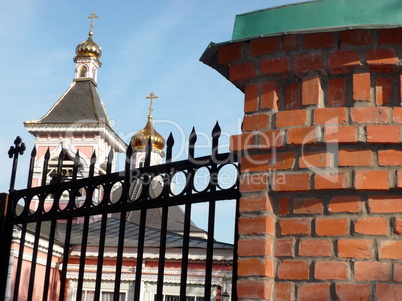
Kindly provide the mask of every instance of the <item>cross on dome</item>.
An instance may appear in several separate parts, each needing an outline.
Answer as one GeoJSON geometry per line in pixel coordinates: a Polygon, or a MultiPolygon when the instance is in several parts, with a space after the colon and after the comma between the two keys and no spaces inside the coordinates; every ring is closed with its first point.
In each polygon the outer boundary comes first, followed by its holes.
{"type": "Polygon", "coordinates": [[[153,99],[157,99],[158,97],[159,96],[154,96],[156,95],[152,92],[151,91],[150,96],[145,97],[146,99],[150,99],[150,102],[149,113],[148,117],[152,117],[152,115],[153,107],[152,109],[153,103],[153,99]]]}
{"type": "Polygon", "coordinates": [[[90,32],[92,32],[92,30],[94,27],[94,19],[99,17],[93,12],[90,14],[92,15],[87,18],[91,19],[90,28],[90,32]]]}

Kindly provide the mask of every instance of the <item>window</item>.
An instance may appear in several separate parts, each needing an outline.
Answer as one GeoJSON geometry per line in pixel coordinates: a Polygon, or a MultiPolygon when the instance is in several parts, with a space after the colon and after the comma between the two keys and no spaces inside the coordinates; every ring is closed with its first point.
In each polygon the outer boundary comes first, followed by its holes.
{"type": "MultiPolygon", "coordinates": [[[[93,291],[83,291],[82,294],[82,301],[95,301],[94,296],[95,298],[95,292],[93,291]]],[[[112,301],[113,299],[113,292],[101,292],[101,301],[112,301]]],[[[119,298],[120,301],[126,301],[126,293],[120,293],[119,298]]]]}
{"type": "MultiPolygon", "coordinates": [[[[179,296],[173,295],[163,295],[163,301],[179,301],[179,296]]],[[[204,297],[192,296],[186,296],[186,301],[204,301],[204,297]]],[[[154,296],[154,300],[156,301],[156,293],[154,296]]]]}

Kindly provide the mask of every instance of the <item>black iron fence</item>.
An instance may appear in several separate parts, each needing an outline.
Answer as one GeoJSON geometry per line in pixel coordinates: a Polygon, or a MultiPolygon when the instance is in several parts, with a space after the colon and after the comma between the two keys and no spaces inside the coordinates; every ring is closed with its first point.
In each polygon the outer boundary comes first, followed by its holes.
{"type": "Polygon", "coordinates": [[[143,167],[136,169],[131,169],[132,146],[128,147],[125,158],[125,171],[112,173],[113,151],[110,152],[106,165],[106,174],[95,176],[96,154],[92,155],[88,178],[78,178],[80,157],[78,151],[73,161],[72,171],[67,179],[63,175],[63,161],[66,153],[61,151],[54,177],[50,184],[46,183],[50,156],[48,151],[44,157],[41,186],[32,187],[36,150],[32,151],[27,185],[26,189],[15,190],[14,186],[17,168],[18,156],[23,154],[25,147],[20,138],[16,139],[14,146],[10,148],[9,155],[14,160],[9,195],[3,194],[1,198],[0,233],[1,244],[0,253],[0,296],[5,296],[12,283],[11,300],[22,300],[21,291],[26,300],[34,300],[34,292],[40,285],[42,300],[66,300],[68,281],[67,273],[74,238],[77,220],[81,218],[79,242],[81,248],[78,263],[78,277],[75,300],[84,300],[83,288],[87,249],[91,241],[96,240],[97,250],[94,300],[101,300],[102,270],[105,261],[104,254],[107,247],[108,219],[112,214],[119,216],[117,236],[113,300],[119,300],[125,247],[135,246],[136,252],[134,291],[133,296],[134,300],[140,300],[142,275],[144,266],[143,257],[149,230],[146,225],[147,211],[153,208],[161,208],[161,222],[156,239],[159,245],[156,300],[163,300],[166,257],[166,251],[173,237],[180,237],[181,251],[180,300],[186,300],[189,254],[193,245],[191,234],[191,217],[192,205],[196,203],[208,202],[208,218],[207,239],[197,241],[206,245],[204,291],[203,300],[211,300],[211,290],[214,261],[214,251],[219,243],[214,240],[216,207],[217,200],[236,200],[236,222],[234,234],[234,245],[222,244],[233,249],[232,261],[226,264],[232,268],[232,284],[231,299],[236,301],[237,249],[237,222],[239,193],[238,188],[238,163],[234,153],[218,153],[220,130],[218,123],[212,131],[212,143],[211,154],[207,156],[195,157],[194,153],[197,136],[194,129],[190,136],[188,147],[188,159],[172,163],[172,153],[174,142],[172,135],[167,139],[166,163],[152,166],[150,162],[152,148],[150,140],[147,146],[145,163],[143,167]],[[167,229],[169,209],[180,204],[184,209],[184,222],[181,234],[172,234],[167,229]],[[233,166],[236,172],[233,183],[228,187],[220,184],[221,171],[228,165],[233,166]],[[13,232],[16,228],[19,234],[18,250],[14,250],[18,255],[11,272],[10,261],[13,232]],[[208,172],[207,185],[200,190],[195,182],[195,174],[202,168],[208,172]],[[179,172],[185,177],[185,183],[180,192],[173,191],[172,186],[173,179],[179,172]],[[23,255],[28,233],[31,233],[31,253],[28,268],[24,262],[23,255]],[[94,216],[98,219],[99,236],[95,238],[89,230],[94,216]],[[126,218],[130,212],[138,212],[139,220],[134,227],[126,218]],[[41,254],[41,242],[44,238],[47,242],[46,259],[41,254]],[[40,272],[36,269],[38,260],[46,261],[45,270],[40,272]],[[54,254],[56,249],[60,249],[60,258],[54,267],[54,254]],[[22,279],[29,278],[28,287],[21,287],[22,279]],[[152,186],[156,179],[160,189],[156,193],[152,186]],[[128,238],[127,233],[128,229],[137,233],[128,238]],[[96,202],[93,197],[96,192],[99,196],[96,202]],[[41,277],[41,283],[36,282],[41,277]],[[134,243],[129,239],[136,239],[134,243]],[[54,268],[58,273],[54,274],[54,268]]]}

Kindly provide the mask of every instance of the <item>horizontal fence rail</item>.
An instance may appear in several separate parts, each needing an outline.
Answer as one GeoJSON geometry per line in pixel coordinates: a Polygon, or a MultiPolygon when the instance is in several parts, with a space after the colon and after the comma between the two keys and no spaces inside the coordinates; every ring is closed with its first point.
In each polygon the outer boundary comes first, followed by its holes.
{"type": "Polygon", "coordinates": [[[96,271],[94,275],[95,291],[94,300],[100,300],[106,252],[114,235],[115,261],[113,300],[121,299],[121,284],[126,248],[136,249],[135,264],[133,271],[134,287],[133,300],[140,300],[145,251],[151,242],[158,248],[157,291],[154,299],[163,301],[166,257],[167,249],[180,243],[181,253],[180,300],[186,300],[189,260],[192,249],[202,246],[205,250],[204,300],[210,300],[211,296],[214,268],[214,248],[233,249],[232,257],[226,264],[231,266],[232,280],[231,299],[236,301],[237,249],[237,226],[239,191],[239,167],[236,155],[231,153],[218,153],[220,130],[218,122],[212,132],[211,155],[198,157],[194,156],[197,137],[195,130],[191,132],[188,144],[188,159],[172,162],[174,140],[171,134],[167,140],[166,163],[158,165],[150,165],[152,148],[151,139],[147,143],[144,167],[131,170],[132,145],[127,146],[124,171],[112,173],[113,149],[109,153],[106,165],[106,174],[95,176],[96,153],[92,155],[87,177],[78,179],[80,156],[78,150],[73,159],[72,173],[67,180],[62,174],[65,151],[60,151],[56,172],[50,184],[46,182],[49,166],[50,150],[44,155],[41,186],[31,187],[37,153],[35,147],[32,152],[26,189],[15,190],[14,186],[19,155],[24,154],[25,146],[18,136],[8,154],[13,161],[9,195],[1,198],[1,234],[2,247],[0,253],[0,295],[5,297],[12,281],[13,285],[12,300],[33,300],[37,289],[38,261],[45,262],[41,282],[41,300],[83,300],[84,292],[83,285],[86,275],[86,253],[96,245],[96,271]],[[234,245],[215,242],[216,201],[235,200],[235,221],[234,245]],[[192,204],[208,202],[208,219],[207,240],[191,237],[191,220],[192,204]],[[184,222],[181,234],[168,232],[168,218],[171,207],[179,205],[183,207],[184,222]],[[78,251],[77,289],[74,296],[67,297],[68,266],[78,251]],[[161,207],[160,230],[147,227],[147,211],[161,207]],[[13,239],[19,243],[19,250],[13,250],[19,257],[12,265],[13,276],[8,274],[13,239]],[[29,271],[29,288],[21,288],[21,274],[29,271]],[[28,240],[32,250],[31,259],[28,264],[23,257],[28,240]],[[230,184],[223,183],[221,179],[228,168],[233,172],[230,184]],[[139,222],[132,224],[127,218],[131,212],[137,212],[139,222]],[[196,180],[200,172],[206,183],[200,188],[196,180]],[[183,179],[182,185],[173,189],[174,183],[178,178],[183,179]],[[43,255],[43,240],[46,240],[47,254],[43,255]],[[19,234],[18,239],[12,236],[16,228],[19,234]],[[54,263],[57,253],[60,259],[54,263]],[[81,250],[74,249],[78,244],[81,250]]]}

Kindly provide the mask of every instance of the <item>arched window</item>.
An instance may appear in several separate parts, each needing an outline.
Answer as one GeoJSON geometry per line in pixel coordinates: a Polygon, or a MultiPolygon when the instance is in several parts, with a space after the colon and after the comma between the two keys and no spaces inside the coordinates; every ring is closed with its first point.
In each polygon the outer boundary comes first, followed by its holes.
{"type": "Polygon", "coordinates": [[[80,68],[79,73],[79,77],[87,77],[87,67],[84,65],[83,64],[80,68]]]}

